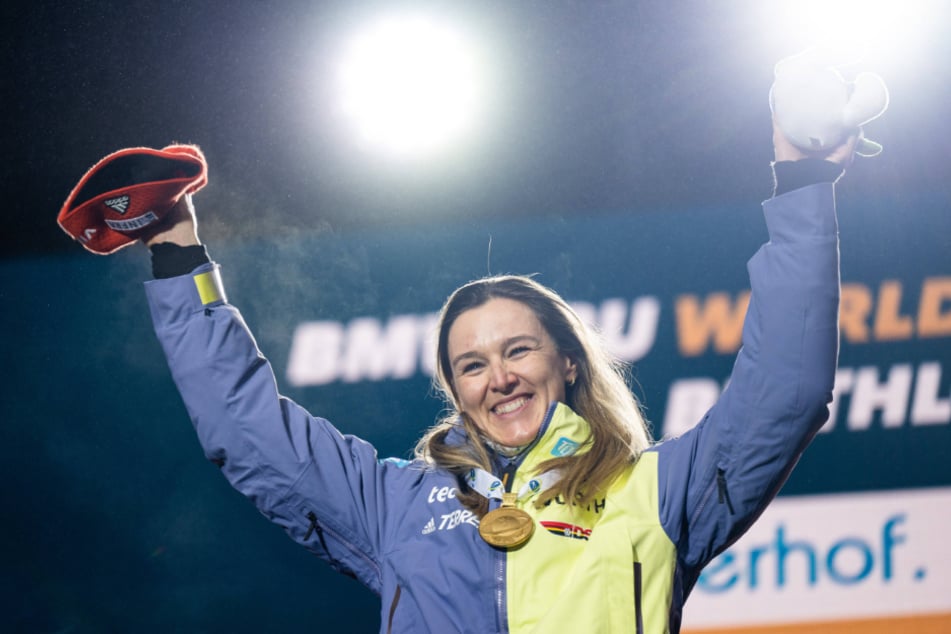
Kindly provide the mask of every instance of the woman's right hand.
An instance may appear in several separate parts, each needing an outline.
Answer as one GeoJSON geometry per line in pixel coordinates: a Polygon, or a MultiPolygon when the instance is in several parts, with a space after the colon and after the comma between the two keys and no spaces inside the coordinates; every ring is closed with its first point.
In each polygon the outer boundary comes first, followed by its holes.
{"type": "Polygon", "coordinates": [[[195,211],[191,195],[186,194],[181,197],[179,201],[153,230],[142,235],[140,239],[146,246],[150,247],[155,244],[162,243],[172,243],[181,246],[190,246],[200,244],[197,233],[197,223],[195,211]]]}
{"type": "Polygon", "coordinates": [[[840,165],[844,168],[848,168],[854,159],[856,146],[861,136],[861,130],[856,130],[856,132],[850,135],[837,146],[826,150],[817,152],[805,150],[795,145],[785,136],[774,116],[773,121],[773,140],[775,161],[795,161],[807,158],[814,158],[823,159],[840,165]]]}

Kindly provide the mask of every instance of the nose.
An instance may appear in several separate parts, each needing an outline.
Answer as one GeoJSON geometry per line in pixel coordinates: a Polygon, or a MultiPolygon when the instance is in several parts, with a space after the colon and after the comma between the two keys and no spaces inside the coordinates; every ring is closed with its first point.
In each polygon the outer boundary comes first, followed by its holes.
{"type": "Polygon", "coordinates": [[[489,386],[491,390],[498,392],[508,392],[517,384],[517,377],[507,367],[503,361],[490,363],[490,382],[489,386]]]}

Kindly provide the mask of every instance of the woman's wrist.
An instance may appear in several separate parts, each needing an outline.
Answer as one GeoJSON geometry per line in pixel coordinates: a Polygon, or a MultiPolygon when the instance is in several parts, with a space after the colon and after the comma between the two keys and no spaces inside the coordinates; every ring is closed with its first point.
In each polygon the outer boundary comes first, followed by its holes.
{"type": "Polygon", "coordinates": [[[153,278],[162,279],[188,274],[199,266],[211,262],[205,246],[200,244],[184,246],[169,242],[162,242],[154,244],[150,247],[153,278]]]}
{"type": "Polygon", "coordinates": [[[819,183],[835,183],[842,175],[845,169],[842,165],[827,160],[815,158],[806,158],[801,160],[791,161],[776,161],[772,165],[774,180],[774,197],[796,189],[819,183]]]}

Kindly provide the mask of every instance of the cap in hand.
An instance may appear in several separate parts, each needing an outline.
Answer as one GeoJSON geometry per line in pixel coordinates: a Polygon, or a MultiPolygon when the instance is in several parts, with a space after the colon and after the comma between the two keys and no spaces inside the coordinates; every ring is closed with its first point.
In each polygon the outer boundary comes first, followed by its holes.
{"type": "Polygon", "coordinates": [[[60,227],[90,251],[99,254],[109,254],[131,244],[162,220],[183,195],[195,193],[207,183],[207,163],[200,149],[193,145],[171,145],[159,150],[141,147],[120,150],[105,157],[89,169],[73,189],[57,216],[60,227]]]}

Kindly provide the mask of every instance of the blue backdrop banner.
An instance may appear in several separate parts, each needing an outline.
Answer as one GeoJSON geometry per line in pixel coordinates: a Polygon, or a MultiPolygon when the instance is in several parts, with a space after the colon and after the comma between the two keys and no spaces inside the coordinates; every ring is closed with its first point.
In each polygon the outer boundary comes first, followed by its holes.
{"type": "MultiPolygon", "coordinates": [[[[6,261],[0,267],[6,373],[2,389],[6,517],[3,542],[7,611],[16,622],[44,630],[278,631],[310,626],[325,631],[376,631],[377,600],[353,581],[336,576],[268,524],[204,461],[151,329],[140,281],[149,278],[148,257],[139,245],[108,258],[76,256],[6,261]]],[[[631,364],[631,387],[642,401],[656,437],[679,433],[696,422],[717,396],[730,372],[749,292],[744,263],[767,237],[758,205],[734,208],[495,220],[242,242],[209,240],[212,256],[221,264],[230,301],[239,307],[276,370],[282,391],[314,413],[375,444],[382,456],[407,457],[415,440],[443,409],[429,387],[435,312],[455,286],[488,273],[527,273],[555,289],[601,330],[613,351],[631,364]]],[[[951,485],[951,216],[947,201],[922,199],[902,203],[840,204],[842,275],[841,351],[832,418],[805,454],[776,503],[782,515],[762,520],[762,543],[781,553],[811,539],[814,554],[799,577],[805,592],[827,582],[863,593],[861,580],[893,575],[900,593],[925,595],[946,582],[897,544],[932,543],[914,531],[942,517],[951,485]],[[807,536],[809,514],[835,518],[827,532],[807,536]],[[910,496],[907,508],[888,510],[888,493],[910,496]],[[849,525],[851,507],[871,515],[861,529],[849,525]]],[[[714,565],[698,586],[698,601],[728,601],[753,573],[745,548],[714,565]]],[[[803,601],[779,621],[850,617],[803,601]]],[[[914,610],[951,613],[946,596],[914,610]]],[[[695,627],[728,627],[739,622],[697,618],[695,627]]],[[[928,557],[951,559],[946,541],[939,540],[928,557]]],[[[769,569],[792,571],[793,559],[769,569]]],[[[773,579],[770,592],[784,589],[773,579]]]]}

